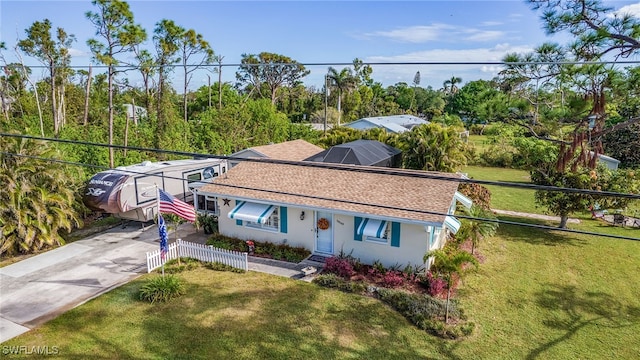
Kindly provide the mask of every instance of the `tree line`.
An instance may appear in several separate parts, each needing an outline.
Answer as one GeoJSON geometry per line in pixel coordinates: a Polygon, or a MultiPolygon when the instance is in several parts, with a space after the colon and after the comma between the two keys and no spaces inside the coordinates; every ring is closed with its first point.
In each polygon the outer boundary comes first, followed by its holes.
{"type": "MultiPolygon", "coordinates": [[[[547,43],[526,54],[507,54],[501,71],[494,79],[466,81],[456,76],[444,79],[442,88],[421,87],[421,75],[417,71],[410,84],[403,81],[387,87],[375,80],[372,67],[359,59],[343,69],[328,67],[325,88],[306,87],[302,81],[310,73],[302,63],[284,55],[267,52],[243,55],[233,83],[222,83],[223,58],[197,30],[184,27],[168,19],[159,19],[151,33],[137,24],[127,2],[119,0],[94,0],[85,18],[95,27],[95,34],[88,42],[94,63],[107,70],[97,74],[91,65],[87,70],[76,70],[70,66],[70,48],[76,37],[45,19],[32,23],[13,50],[0,43],[0,102],[2,106],[1,129],[28,134],[99,143],[215,154],[229,154],[248,147],[302,138],[325,147],[361,138],[375,139],[404,150],[403,167],[426,170],[455,171],[479,158],[458,135],[465,129],[478,134],[492,127],[504,131],[495,136],[502,150],[484,155],[484,161],[494,165],[506,149],[517,149],[518,167],[529,169],[536,184],[571,186],[606,190],[628,177],[595,176],[597,155],[605,153],[621,160],[623,168],[639,167],[640,117],[640,67],[622,67],[604,60],[608,57],[627,58],[638,53],[640,26],[639,19],[626,15],[610,16],[613,11],[597,0],[529,0],[532,10],[540,12],[546,32],[568,32],[575,40],[567,45],[547,43]],[[410,113],[432,122],[399,135],[377,129],[361,133],[339,125],[364,117],[410,113]],[[195,70],[209,68],[219,79],[192,91],[188,89],[195,70]],[[46,69],[47,77],[33,81],[32,69],[24,64],[24,55],[37,59],[46,69]],[[335,127],[327,132],[312,129],[307,123],[322,123],[326,120],[335,127]],[[176,89],[171,83],[173,71],[182,77],[182,89],[176,89]],[[130,85],[129,74],[136,72],[142,80],[140,85],[130,85]],[[13,51],[20,61],[7,63],[5,52],[13,51]]],[[[155,153],[63,144],[54,146],[63,160],[112,167],[148,160],[161,160],[167,156],[155,153]]],[[[541,194],[538,199],[564,218],[593,199],[578,195],[558,198],[541,194]]],[[[10,155],[2,154],[2,169],[5,177],[17,164],[10,155]]],[[[3,149],[37,148],[3,140],[3,149]]],[[[80,171],[75,176],[79,184],[89,175],[80,171]]],[[[14,183],[26,181],[26,171],[19,180],[9,179],[14,183]]],[[[12,212],[2,219],[15,219],[12,212]]],[[[617,189],[634,189],[628,184],[617,189]]],[[[1,199],[13,196],[5,191],[1,199]]],[[[45,171],[57,171],[48,165],[45,171]]]]}

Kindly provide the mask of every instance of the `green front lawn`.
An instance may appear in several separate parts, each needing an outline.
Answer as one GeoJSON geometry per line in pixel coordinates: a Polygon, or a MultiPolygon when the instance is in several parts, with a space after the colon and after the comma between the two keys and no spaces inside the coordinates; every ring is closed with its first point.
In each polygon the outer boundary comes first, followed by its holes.
{"type": "MultiPolygon", "coordinates": [[[[479,270],[466,278],[457,296],[470,319],[477,326],[470,338],[454,341],[442,340],[417,329],[400,315],[377,300],[323,288],[309,283],[252,272],[241,274],[213,271],[202,268],[178,274],[187,282],[187,295],[166,304],[150,304],[137,301],[136,295],[142,281],[135,281],[70,311],[41,327],[2,345],[58,346],[60,355],[69,358],[114,358],[159,359],[163,358],[304,359],[396,359],[457,358],[499,359],[636,358],[640,352],[640,291],[636,285],[640,280],[640,242],[576,235],[503,225],[495,237],[480,243],[478,250],[485,259],[479,270]]],[[[631,236],[640,230],[616,228],[612,229],[631,236]]],[[[597,222],[578,225],[599,227],[597,222]]]]}
{"type": "MultiPolygon", "coordinates": [[[[527,189],[503,186],[495,185],[482,185],[489,189],[492,193],[491,202],[491,207],[494,209],[506,210],[529,213],[544,214],[544,209],[535,206],[534,191],[527,189]]],[[[523,170],[474,166],[467,166],[461,172],[467,173],[470,179],[500,182],[523,183],[530,183],[529,173],[523,170]]]]}

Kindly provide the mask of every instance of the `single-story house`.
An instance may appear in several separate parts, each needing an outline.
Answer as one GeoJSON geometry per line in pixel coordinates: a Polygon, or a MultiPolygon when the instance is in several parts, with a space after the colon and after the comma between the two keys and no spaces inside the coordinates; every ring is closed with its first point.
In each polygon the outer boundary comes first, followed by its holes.
{"type": "Polygon", "coordinates": [[[361,139],[333,146],[328,149],[323,151],[308,158],[304,161],[311,161],[329,163],[348,164],[374,166],[389,167],[397,168],[401,166],[402,160],[402,154],[401,150],[375,140],[370,140],[361,139]]]}
{"type": "MultiPolygon", "coordinates": [[[[244,159],[255,158],[265,158],[281,160],[301,161],[325,150],[322,147],[312,144],[302,139],[297,139],[280,143],[256,146],[239,151],[231,155],[232,158],[240,158],[244,159]]],[[[231,159],[229,162],[230,168],[236,165],[242,160],[235,160],[231,159]]]]}
{"type": "Polygon", "coordinates": [[[423,257],[429,250],[441,248],[446,241],[447,234],[459,230],[460,222],[453,216],[457,201],[470,208],[472,202],[457,191],[459,174],[393,169],[377,167],[332,164],[330,169],[322,164],[306,166],[260,162],[242,162],[211,183],[203,186],[200,192],[218,200],[219,233],[247,240],[266,241],[304,247],[316,254],[330,256],[347,253],[369,264],[379,261],[385,266],[424,264],[423,257]]]}
{"type": "Polygon", "coordinates": [[[391,116],[383,116],[363,118],[344,125],[344,126],[360,130],[366,130],[374,128],[382,128],[391,133],[401,133],[410,130],[416,126],[429,123],[429,121],[423,119],[412,115],[393,115],[391,116]]]}

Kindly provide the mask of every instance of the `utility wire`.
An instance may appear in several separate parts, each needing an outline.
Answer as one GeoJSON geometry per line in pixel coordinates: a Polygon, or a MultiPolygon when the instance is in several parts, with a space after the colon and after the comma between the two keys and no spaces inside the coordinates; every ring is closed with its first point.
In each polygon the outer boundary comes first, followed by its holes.
{"type": "MultiPolygon", "coordinates": [[[[377,66],[449,66],[453,65],[468,66],[493,65],[510,66],[537,65],[588,65],[611,64],[618,64],[622,65],[629,64],[640,64],[640,60],[605,60],[601,61],[518,61],[514,62],[494,61],[429,61],[407,62],[363,62],[362,65],[377,66]]],[[[272,66],[297,66],[299,65],[312,67],[321,66],[353,66],[354,62],[296,62],[294,63],[239,63],[217,64],[189,64],[185,65],[179,64],[167,64],[162,66],[166,68],[187,67],[198,67],[202,68],[213,67],[249,67],[272,66]]],[[[127,68],[133,70],[141,67],[132,65],[116,65],[111,68],[127,68]]],[[[90,65],[74,65],[72,66],[65,66],[65,68],[88,68],[90,65]]],[[[91,65],[93,69],[106,69],[110,67],[106,65],[91,65]]],[[[35,65],[26,67],[38,69],[39,68],[46,69],[50,68],[45,65],[35,65]]]]}
{"type": "Polygon", "coordinates": [[[245,158],[223,155],[215,155],[189,152],[117,145],[113,145],[87,142],[75,140],[49,138],[18,134],[0,133],[0,137],[4,136],[42,141],[48,141],[87,146],[105,147],[109,148],[148,152],[152,152],[197,158],[208,158],[221,159],[235,161],[245,161],[287,165],[324,168],[328,169],[401,176],[423,178],[438,180],[451,181],[462,183],[472,183],[484,185],[491,185],[536,190],[583,194],[592,195],[600,197],[615,197],[631,199],[640,199],[640,194],[631,194],[615,192],[560,187],[532,184],[469,179],[439,175],[433,172],[426,172],[413,170],[395,170],[391,168],[386,169],[370,167],[355,167],[347,165],[302,161],[296,161],[272,159],[245,158]]]}
{"type": "MultiPolygon", "coordinates": [[[[449,216],[449,214],[418,209],[411,209],[403,208],[381,204],[376,204],[340,199],[309,195],[299,194],[276,190],[251,188],[242,186],[216,183],[219,186],[247,190],[251,190],[274,194],[294,196],[308,199],[323,200],[331,201],[355,205],[372,206],[391,210],[410,211],[418,213],[441,216],[449,216]]],[[[640,238],[611,234],[593,232],[555,227],[536,224],[531,224],[513,221],[475,217],[459,214],[454,217],[464,219],[475,220],[500,224],[518,226],[550,231],[555,231],[585,235],[605,237],[624,240],[640,241],[640,238]]],[[[147,173],[124,169],[110,169],[106,166],[102,166],[34,156],[18,154],[6,152],[0,152],[0,154],[28,158],[43,161],[48,161],[68,165],[81,166],[95,168],[99,168],[138,175],[153,176],[169,179],[173,179],[185,182],[184,178],[147,173]]]]}

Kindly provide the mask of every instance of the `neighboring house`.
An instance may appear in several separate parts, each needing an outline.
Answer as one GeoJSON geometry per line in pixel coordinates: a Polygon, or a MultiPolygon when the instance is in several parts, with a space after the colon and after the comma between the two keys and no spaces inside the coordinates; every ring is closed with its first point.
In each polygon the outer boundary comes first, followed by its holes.
{"type": "MultiPolygon", "coordinates": [[[[274,144],[270,144],[261,146],[257,146],[239,151],[231,155],[232,158],[240,158],[244,159],[255,158],[267,158],[280,160],[301,161],[324,150],[323,148],[300,139],[274,144]]],[[[229,160],[230,168],[236,165],[242,160],[229,160]]]]}
{"type": "Polygon", "coordinates": [[[429,250],[440,248],[444,245],[448,233],[457,231],[461,223],[453,216],[457,201],[470,208],[472,202],[457,191],[460,174],[430,172],[349,165],[334,165],[328,169],[321,164],[309,166],[255,162],[243,162],[200,189],[201,193],[217,198],[219,209],[219,230],[221,234],[247,240],[266,241],[304,247],[316,254],[327,255],[349,254],[369,264],[379,261],[385,266],[424,264],[423,257],[429,250]]]}
{"type": "Polygon", "coordinates": [[[124,108],[126,116],[129,121],[133,121],[136,125],[140,119],[148,118],[147,117],[147,111],[144,107],[136,106],[132,104],[125,104],[121,106],[124,108]]]}
{"type": "Polygon", "coordinates": [[[352,142],[336,145],[330,148],[310,157],[304,160],[309,161],[329,163],[348,164],[374,166],[400,168],[402,161],[402,154],[401,150],[375,140],[367,140],[361,139],[352,142]]]}
{"type": "Polygon", "coordinates": [[[413,127],[424,124],[428,124],[429,122],[421,118],[411,115],[395,115],[391,116],[384,116],[363,118],[347,124],[343,126],[361,130],[366,130],[374,128],[382,128],[391,133],[401,133],[412,129],[413,127]]]}
{"type": "MultiPolygon", "coordinates": [[[[620,162],[621,161],[603,154],[598,154],[597,157],[598,157],[598,161],[604,164],[608,169],[613,170],[617,170],[620,163],[620,162]]],[[[589,154],[592,158],[593,156],[593,151],[590,151],[589,154]]]]}

